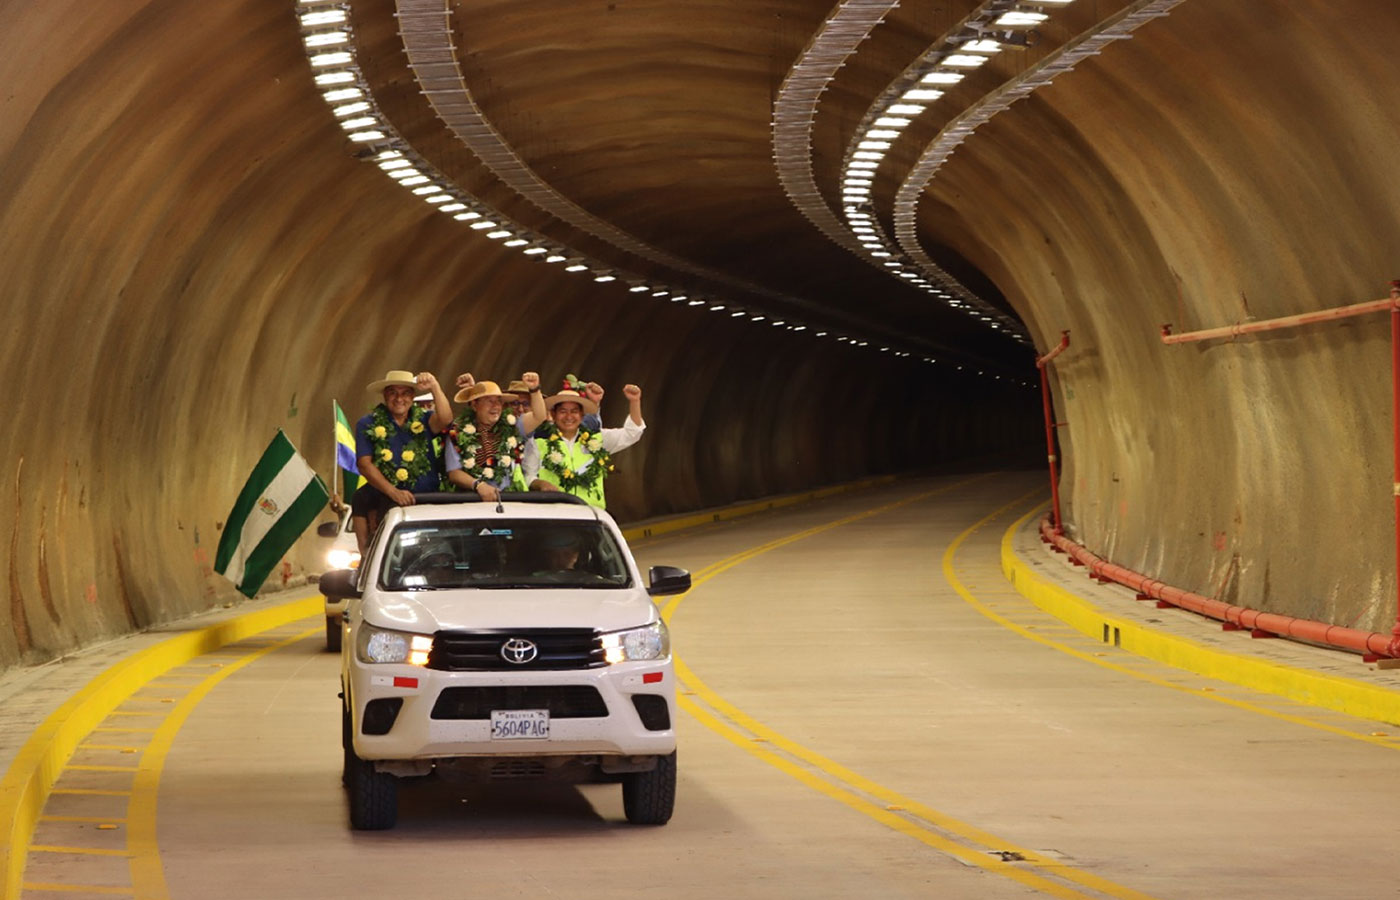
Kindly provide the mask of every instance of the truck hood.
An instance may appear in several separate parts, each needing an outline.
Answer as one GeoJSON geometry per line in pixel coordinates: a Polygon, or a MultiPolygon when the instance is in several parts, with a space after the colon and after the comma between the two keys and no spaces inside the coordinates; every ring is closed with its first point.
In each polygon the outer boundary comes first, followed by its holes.
{"type": "Polygon", "coordinates": [[[606,632],[641,626],[660,618],[657,610],[644,588],[598,590],[582,589],[474,589],[387,593],[365,599],[361,609],[364,619],[374,626],[429,635],[441,630],[473,630],[527,628],[589,628],[606,632]]]}

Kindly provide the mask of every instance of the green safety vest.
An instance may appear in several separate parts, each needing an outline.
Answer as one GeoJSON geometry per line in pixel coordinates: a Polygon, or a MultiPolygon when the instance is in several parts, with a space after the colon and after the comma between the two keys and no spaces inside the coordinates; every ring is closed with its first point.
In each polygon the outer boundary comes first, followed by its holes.
{"type": "MultiPolygon", "coordinates": [[[[565,489],[567,493],[580,497],[590,504],[600,508],[606,508],[605,495],[603,486],[607,476],[606,471],[590,488],[574,487],[565,489]]],[[[571,446],[561,439],[561,451],[565,457],[563,465],[567,469],[577,471],[578,466],[586,462],[590,465],[594,464],[592,455],[577,441],[571,446]]],[[[549,452],[546,439],[536,438],[536,445],[542,463],[537,475],[538,479],[561,487],[558,477],[544,466],[549,452]]]]}

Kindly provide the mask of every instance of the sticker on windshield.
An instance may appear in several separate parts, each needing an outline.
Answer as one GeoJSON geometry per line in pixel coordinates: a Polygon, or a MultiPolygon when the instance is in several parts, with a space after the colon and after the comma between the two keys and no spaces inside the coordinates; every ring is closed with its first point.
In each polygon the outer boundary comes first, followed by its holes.
{"type": "Polygon", "coordinates": [[[478,536],[499,536],[510,537],[513,533],[513,529],[493,529],[485,526],[478,534],[478,536]]]}

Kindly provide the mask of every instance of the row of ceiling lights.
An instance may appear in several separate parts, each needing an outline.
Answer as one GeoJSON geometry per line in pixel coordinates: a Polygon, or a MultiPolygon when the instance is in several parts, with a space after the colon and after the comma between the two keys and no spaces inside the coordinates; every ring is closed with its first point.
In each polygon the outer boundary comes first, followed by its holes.
{"type": "Polygon", "coordinates": [[[883,231],[874,212],[872,194],[875,174],[894,143],[909,125],[952,87],[1004,49],[1012,33],[1043,24],[1049,17],[1044,8],[1067,6],[1073,0],[992,0],[967,19],[959,37],[939,42],[903,80],[900,90],[888,97],[862,122],[853,138],[842,168],[841,203],[847,226],[874,263],[932,296],[1025,344],[1032,343],[1020,322],[974,294],[941,271],[931,272],[909,257],[883,231]],[[1005,38],[999,41],[988,34],[1005,38]]]}
{"type": "MultiPolygon", "coordinates": [[[[297,14],[314,81],[350,141],[370,148],[369,156],[388,177],[443,213],[507,247],[520,250],[527,257],[552,264],[567,263],[562,270],[571,273],[589,272],[597,284],[624,280],[630,291],[760,324],[831,340],[852,347],[865,348],[899,358],[913,358],[914,353],[845,334],[811,328],[806,324],[764,314],[689,293],[672,285],[649,283],[553,243],[512,222],[476,198],[467,195],[415,153],[377,109],[354,55],[348,4],[341,0],[297,0],[297,14]]],[[[950,365],[956,370],[1031,386],[1032,382],[925,355],[920,357],[925,363],[950,365]]]]}

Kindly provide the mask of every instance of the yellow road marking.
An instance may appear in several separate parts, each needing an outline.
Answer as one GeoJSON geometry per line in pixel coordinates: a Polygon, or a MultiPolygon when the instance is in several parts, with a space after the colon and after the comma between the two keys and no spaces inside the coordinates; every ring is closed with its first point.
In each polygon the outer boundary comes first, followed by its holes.
{"type": "MultiPolygon", "coordinates": [[[[1102,895],[1129,900],[1152,900],[1149,896],[1014,844],[902,795],[852,771],[777,733],[728,703],[700,680],[678,655],[673,655],[678,681],[685,689],[678,698],[679,704],[710,729],[792,777],[895,830],[964,861],[1060,898],[1083,898],[1091,896],[1061,882],[1069,881],[1102,895]],[[771,745],[821,771],[824,779],[761,745],[771,745]],[[1023,857],[1011,867],[989,853],[1006,849],[1023,857]],[[961,844],[932,830],[929,826],[964,839],[961,844]],[[715,712],[711,713],[688,697],[698,696],[715,712]],[[878,798],[883,807],[867,798],[878,798]]],[[[692,590],[724,572],[757,556],[817,534],[907,505],[970,483],[977,478],[964,480],[808,529],[736,554],[700,569],[692,579],[692,590]]],[[[673,598],[662,612],[668,624],[688,592],[673,598]]]]}
{"type": "Polygon", "coordinates": [[[123,823],[127,820],[123,817],[63,816],[65,815],[42,815],[38,817],[39,821],[63,822],[86,823],[97,823],[101,824],[112,823],[123,823]]]}
{"type": "Polygon", "coordinates": [[[89,771],[114,772],[133,772],[137,771],[137,767],[131,766],[95,765],[75,764],[66,765],[64,770],[89,771]]]}
{"type": "Polygon", "coordinates": [[[324,632],[324,625],[319,622],[316,627],[305,630],[277,642],[259,645],[241,658],[224,665],[195,686],[174,706],[141,757],[128,808],[128,848],[131,853],[131,878],[136,893],[147,900],[162,900],[169,897],[160,858],[156,827],[156,806],[160,778],[165,760],[177,733],[197,705],[217,684],[249,664],[273,652],[324,632]]]}
{"type": "MultiPolygon", "coordinates": [[[[1214,688],[1201,688],[1183,685],[1132,667],[1133,663],[1144,661],[1144,657],[1131,657],[1126,664],[1110,661],[1097,654],[1083,651],[1033,632],[1028,626],[1022,626],[993,611],[969,592],[953,570],[952,559],[958,548],[975,531],[1026,501],[1026,495],[992,512],[956,538],[944,553],[943,568],[945,578],[963,600],[989,619],[1027,639],[1081,660],[1173,691],[1190,694],[1242,710],[1390,749],[1400,748],[1388,739],[1350,731],[1299,715],[1284,713],[1244,701],[1216,694],[1214,688]]],[[[1043,501],[1012,524],[1003,537],[1003,541],[1043,506],[1043,501]]],[[[1153,665],[1166,665],[1152,660],[1153,665]]]]}
{"type": "Polygon", "coordinates": [[[98,744],[82,743],[76,746],[79,749],[89,750],[120,751],[126,753],[139,752],[141,748],[127,745],[118,745],[98,744]]]}
{"type": "Polygon", "coordinates": [[[129,887],[122,887],[91,885],[51,883],[26,882],[21,886],[25,891],[48,892],[61,892],[116,895],[129,896],[134,894],[134,889],[129,887]]]}
{"type": "Polygon", "coordinates": [[[72,854],[127,857],[131,854],[126,850],[90,848],[48,845],[31,845],[29,848],[30,852],[40,852],[72,854]]]}
{"type": "Polygon", "coordinates": [[[48,793],[53,794],[95,796],[131,796],[132,791],[92,789],[81,789],[53,788],[48,793]]]}

